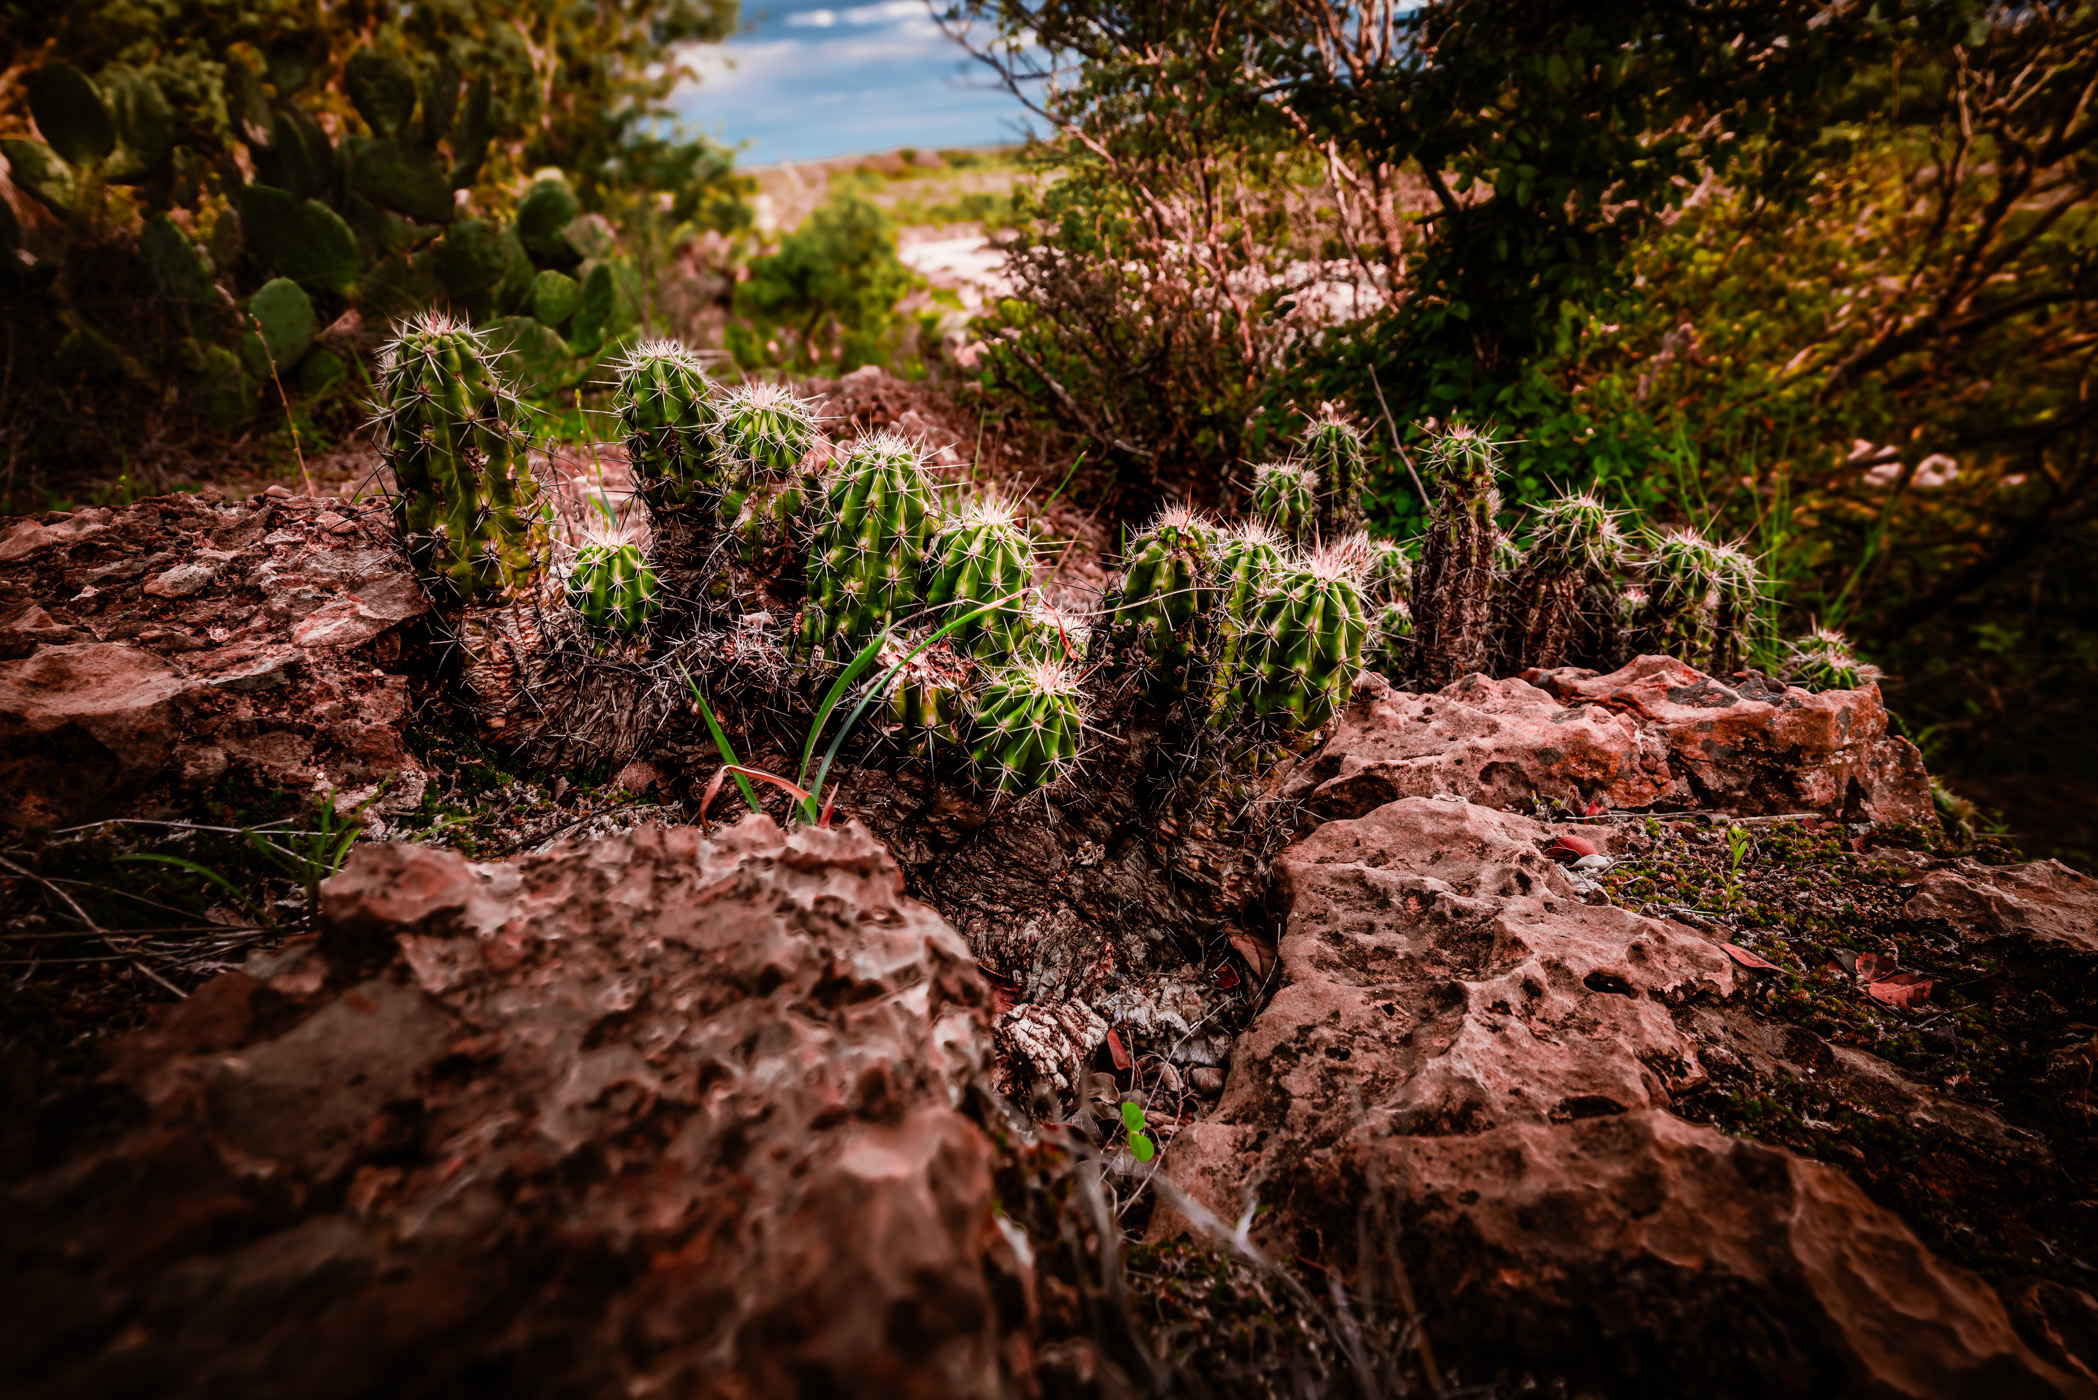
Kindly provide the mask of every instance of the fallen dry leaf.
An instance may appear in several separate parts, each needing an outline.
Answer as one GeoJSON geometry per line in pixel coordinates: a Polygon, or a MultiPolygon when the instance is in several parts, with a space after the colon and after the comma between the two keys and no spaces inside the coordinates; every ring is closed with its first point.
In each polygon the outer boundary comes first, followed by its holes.
{"type": "Polygon", "coordinates": [[[1911,1010],[1927,1001],[1934,987],[1934,981],[1912,972],[1898,972],[1887,978],[1872,982],[1867,989],[1869,995],[1885,1004],[1898,1009],[1911,1010]]]}
{"type": "Polygon", "coordinates": [[[1570,834],[1556,836],[1544,853],[1555,861],[1568,862],[1599,854],[1596,844],[1588,838],[1570,834]]]}
{"type": "Polygon", "coordinates": [[[1264,941],[1249,934],[1240,933],[1229,936],[1230,946],[1245,960],[1256,981],[1265,982],[1276,959],[1275,949],[1264,941]]]}
{"type": "Polygon", "coordinates": [[[1855,975],[1861,982],[1870,983],[1882,981],[1897,971],[1898,963],[1894,960],[1875,953],[1863,953],[1858,956],[1855,968],[1855,975]]]}
{"type": "Polygon", "coordinates": [[[1720,946],[1738,965],[1755,970],[1782,971],[1779,966],[1733,943],[1723,942],[1720,946]]]}
{"type": "Polygon", "coordinates": [[[1241,980],[1235,968],[1228,961],[1217,965],[1212,971],[1213,982],[1220,990],[1230,990],[1239,986],[1241,980]]]}
{"type": "Polygon", "coordinates": [[[1106,1033],[1105,1042],[1115,1068],[1119,1071],[1127,1071],[1131,1066],[1131,1058],[1121,1041],[1116,1030],[1111,1028],[1106,1033]]]}

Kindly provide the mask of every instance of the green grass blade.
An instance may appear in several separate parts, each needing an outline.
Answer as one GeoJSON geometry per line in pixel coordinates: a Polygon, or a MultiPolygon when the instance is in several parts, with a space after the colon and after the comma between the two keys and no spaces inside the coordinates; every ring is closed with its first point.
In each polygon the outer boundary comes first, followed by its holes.
{"type": "Polygon", "coordinates": [[[191,860],[159,853],[130,853],[116,856],[115,862],[144,862],[162,864],[183,869],[200,876],[222,888],[231,896],[251,922],[261,924],[261,920],[240,889],[221,873],[191,860]]]}
{"type": "MultiPolygon", "coordinates": [[[[679,668],[704,719],[724,763],[732,769],[741,769],[741,764],[705,697],[681,662],[679,668]]],[[[740,770],[731,773],[751,810],[762,814],[762,808],[749,781],[740,770]]]]}
{"type": "Polygon", "coordinates": [[[835,737],[826,752],[813,784],[807,786],[810,795],[806,805],[809,820],[814,821],[819,810],[820,796],[828,774],[844,741],[876,697],[886,691],[888,686],[908,663],[955,630],[972,620],[992,612],[1024,596],[1030,589],[1024,588],[1002,598],[959,615],[933,633],[889,669],[876,684],[868,688],[835,737]]]}
{"type": "Polygon", "coordinates": [[[863,647],[831,686],[818,709],[808,732],[795,781],[798,786],[806,786],[810,759],[817,741],[830,715],[849,687],[875,658],[892,633],[886,626],[881,633],[863,647]]]}

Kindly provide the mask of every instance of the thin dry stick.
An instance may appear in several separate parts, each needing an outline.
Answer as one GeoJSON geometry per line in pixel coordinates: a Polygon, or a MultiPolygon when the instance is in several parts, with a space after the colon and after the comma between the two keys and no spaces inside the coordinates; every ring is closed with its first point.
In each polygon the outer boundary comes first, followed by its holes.
{"type": "Polygon", "coordinates": [[[313,483],[304,460],[299,433],[289,405],[289,401],[282,384],[274,354],[269,348],[267,339],[258,320],[251,311],[247,316],[264,346],[265,354],[270,364],[272,381],[277,388],[291,434],[295,453],[306,495],[310,497],[314,495],[313,483]]]}
{"type": "Polygon", "coordinates": [[[1432,504],[1418,476],[1410,455],[1403,446],[1384,396],[1373,365],[1368,363],[1367,367],[1394,445],[1406,467],[1425,512],[1432,509],[1432,504]]]}
{"type": "Polygon", "coordinates": [[[137,940],[124,938],[101,928],[70,895],[50,880],[0,857],[0,864],[18,875],[42,885],[60,898],[94,934],[100,936],[113,952],[129,960],[134,969],[173,993],[180,999],[187,999],[187,994],[119,947],[120,942],[137,940]]]}

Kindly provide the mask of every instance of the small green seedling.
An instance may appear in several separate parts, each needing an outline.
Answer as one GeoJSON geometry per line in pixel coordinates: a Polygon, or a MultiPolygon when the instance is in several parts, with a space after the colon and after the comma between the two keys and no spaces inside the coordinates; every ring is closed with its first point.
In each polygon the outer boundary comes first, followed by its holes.
{"type": "Polygon", "coordinates": [[[1156,1153],[1155,1145],[1145,1133],[1146,1122],[1143,1110],[1138,1104],[1124,1101],[1120,1107],[1121,1118],[1126,1131],[1128,1147],[1137,1161],[1141,1163],[1150,1161],[1156,1153]]]}
{"type": "Polygon", "coordinates": [[[1738,877],[1751,841],[1750,832],[1744,827],[1735,824],[1727,829],[1727,836],[1732,872],[1738,877]]]}

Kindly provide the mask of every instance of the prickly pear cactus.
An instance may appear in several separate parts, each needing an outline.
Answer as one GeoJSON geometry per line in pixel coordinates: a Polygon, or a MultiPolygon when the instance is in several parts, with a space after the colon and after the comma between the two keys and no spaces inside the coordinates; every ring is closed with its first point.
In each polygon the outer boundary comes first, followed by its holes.
{"type": "Polygon", "coordinates": [[[424,581],[459,602],[494,601],[527,592],[541,582],[548,559],[547,527],[521,436],[508,417],[516,400],[491,367],[484,343],[476,331],[439,313],[426,313],[405,326],[381,352],[378,422],[382,456],[395,476],[394,520],[412,564],[424,581]]]}
{"type": "Polygon", "coordinates": [[[659,610],[657,579],[638,546],[628,541],[594,540],[579,548],[567,582],[566,597],[593,633],[631,638],[642,633],[659,610]]]}
{"type": "Polygon", "coordinates": [[[1742,645],[1763,587],[1756,561],[1737,546],[1709,540],[1687,526],[1658,535],[1652,539],[1644,642],[1715,676],[1729,675],[1738,666],[1742,645]]]}
{"type": "Polygon", "coordinates": [[[1882,674],[1878,668],[1859,661],[1841,630],[1818,628],[1806,636],[1787,644],[1787,654],[1778,671],[1778,677],[1787,683],[1813,691],[1856,689],[1878,681],[1882,674]]]}
{"type": "Polygon", "coordinates": [[[1019,664],[994,676],[979,697],[967,729],[972,772],[979,785],[1002,794],[1021,796],[1065,776],[1076,762],[1083,720],[1076,671],[1056,661],[1019,664]]]}
{"type": "Polygon", "coordinates": [[[1593,492],[1563,495],[1536,507],[1532,514],[1529,546],[1513,567],[1500,600],[1502,620],[1497,629],[1496,650],[1501,674],[1517,674],[1530,667],[1548,668],[1598,658],[1598,641],[1615,612],[1615,600],[1608,595],[1627,548],[1615,515],[1593,492]]]}
{"type": "Polygon", "coordinates": [[[1410,674],[1413,631],[1411,615],[1404,600],[1392,600],[1376,606],[1365,645],[1364,659],[1367,666],[1386,678],[1410,674]]]}
{"type": "Polygon", "coordinates": [[[959,614],[1006,599],[1012,599],[990,613],[962,624],[949,636],[981,661],[1004,661],[1012,655],[1026,627],[1027,600],[1010,596],[1032,586],[1034,569],[1033,544],[1018,523],[1012,504],[998,497],[987,497],[972,501],[941,525],[931,542],[923,601],[936,610],[933,621],[942,626],[959,614]]]}
{"type": "Polygon", "coordinates": [[[617,406],[622,432],[636,481],[650,509],[658,515],[691,509],[703,496],[719,487],[710,432],[715,420],[714,386],[695,357],[674,339],[644,342],[617,369],[617,406]]]}
{"type": "Polygon", "coordinates": [[[872,637],[916,606],[915,590],[937,515],[937,505],[920,449],[906,438],[886,433],[860,439],[828,474],[824,500],[817,509],[806,566],[807,591],[800,636],[801,652],[813,663],[825,658],[825,650],[835,641],[849,646],[872,637]]]}
{"type": "Polygon", "coordinates": [[[1252,514],[1286,539],[1301,540],[1308,537],[1314,527],[1317,510],[1317,475],[1300,461],[1282,461],[1256,467],[1253,491],[1252,514]]]}
{"type": "Polygon", "coordinates": [[[1489,665],[1499,502],[1495,481],[1499,461],[1494,442],[1460,423],[1433,440],[1426,456],[1436,495],[1412,593],[1414,676],[1427,687],[1439,688],[1489,665]]]}
{"type": "Polygon", "coordinates": [[[1313,522],[1317,539],[1332,542],[1361,527],[1364,516],[1363,496],[1367,483],[1367,460],[1363,435],[1334,405],[1324,405],[1303,434],[1304,454],[1316,482],[1316,507],[1313,522]]]}
{"type": "Polygon", "coordinates": [[[1235,683],[1243,717],[1264,720],[1286,729],[1302,732],[1319,728],[1347,701],[1360,668],[1369,626],[1359,585],[1343,552],[1329,547],[1286,567],[1262,601],[1248,627],[1235,683]]]}
{"type": "Polygon", "coordinates": [[[1207,662],[1218,595],[1216,579],[1217,533],[1212,525],[1187,506],[1172,506],[1164,510],[1127,546],[1122,587],[1110,598],[1110,638],[1128,662],[1141,665],[1156,698],[1165,699],[1186,693],[1198,680],[1199,667],[1207,662]]]}

